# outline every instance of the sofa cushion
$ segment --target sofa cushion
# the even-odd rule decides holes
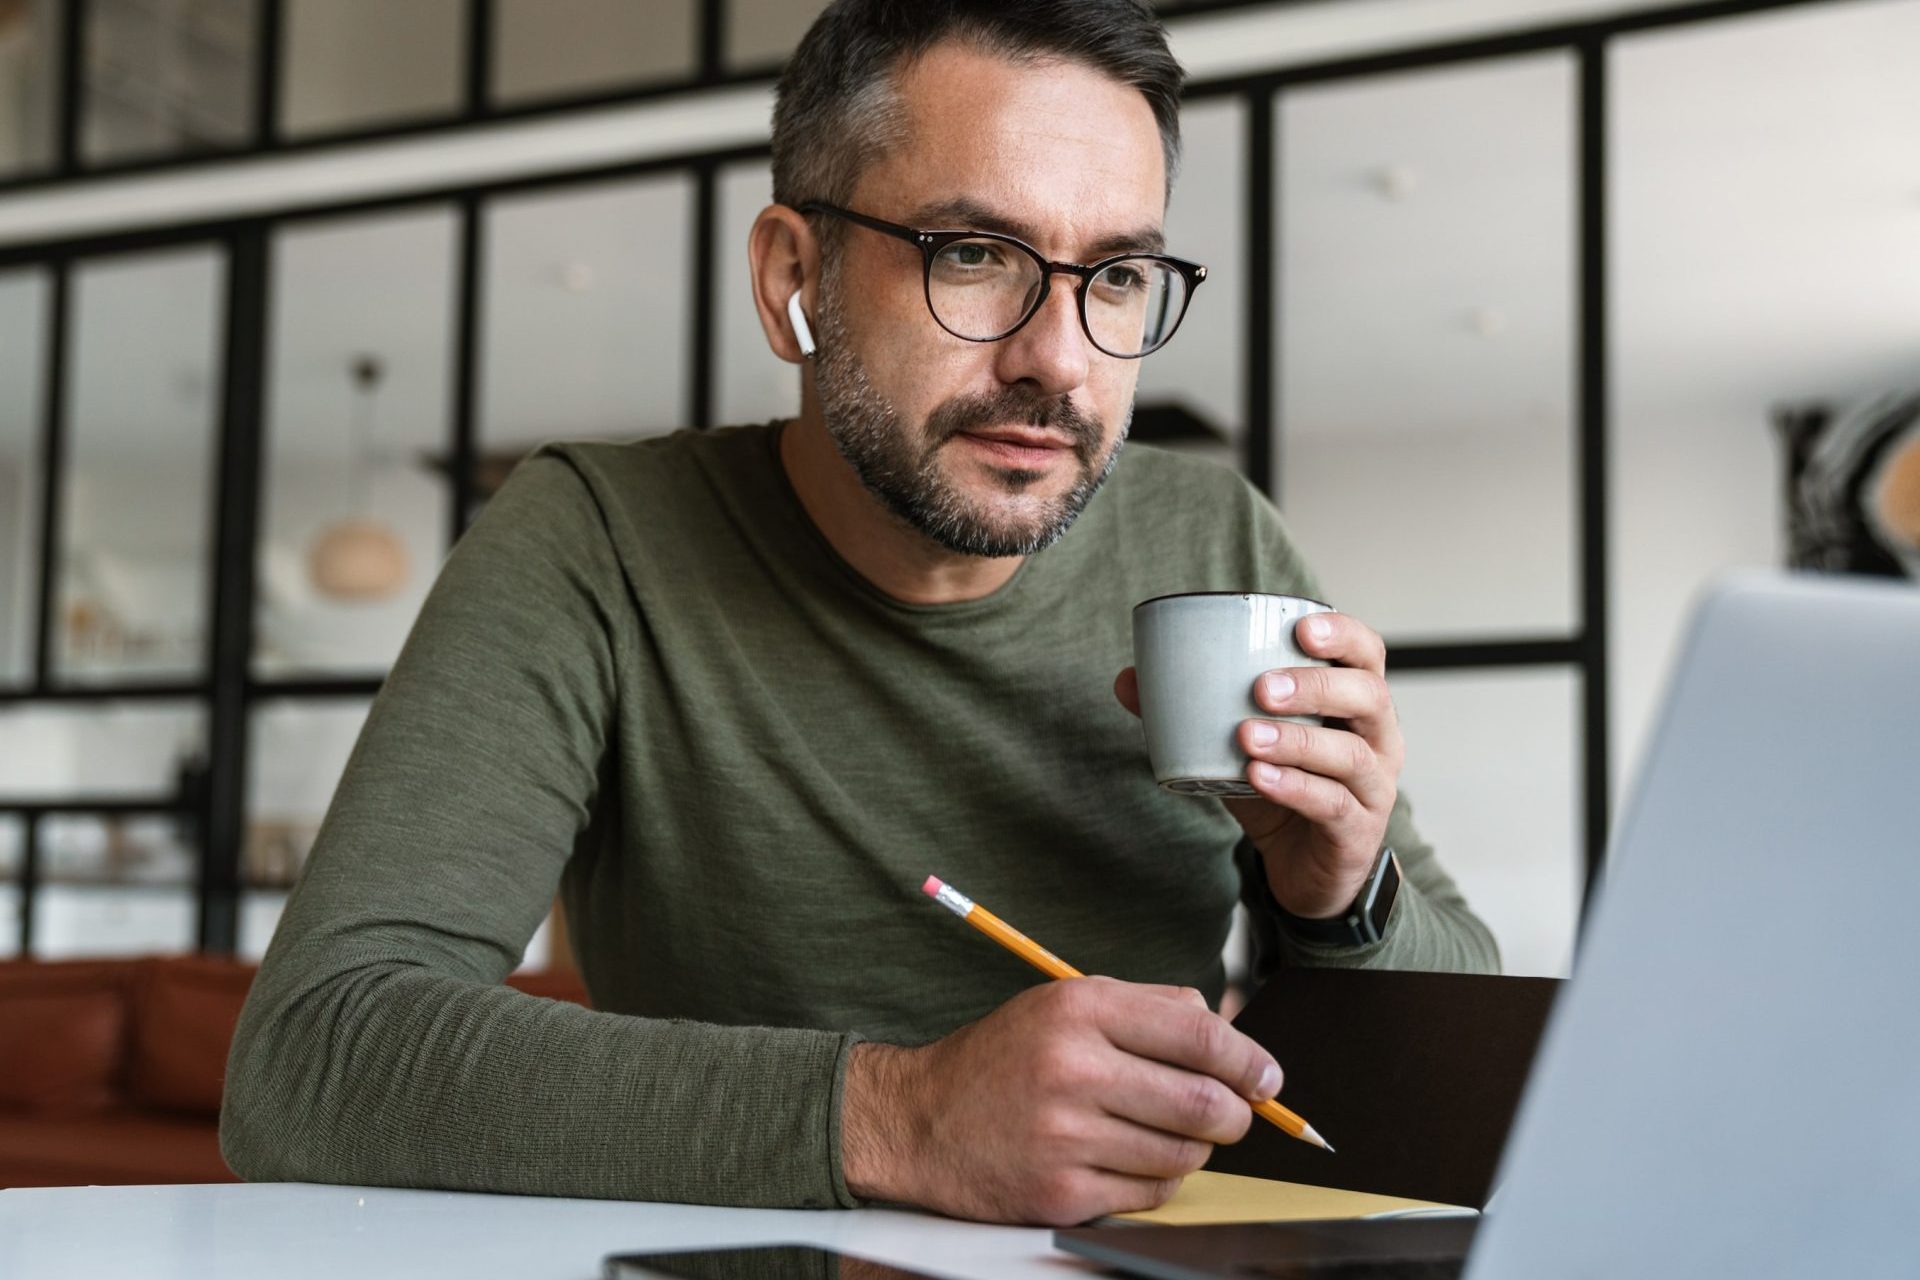
[[[132,966],[123,962],[10,962],[0,963],[0,1042],[9,1048],[0,1058],[0,1110],[65,1115],[98,1111],[113,1104],[124,1064],[127,1017],[127,985]]]
[[[71,991],[63,992],[0,994],[0,1044],[8,1047],[0,1056],[0,1109],[55,1115],[69,1115],[103,1110],[114,1103],[114,1086],[121,1062],[126,1014],[122,997],[108,991]]]
[[[237,1180],[220,1157],[217,1126],[201,1119],[116,1110],[94,1115],[65,1118],[35,1115],[0,1114],[0,1187],[230,1182]]]
[[[550,969],[546,970],[519,970],[509,975],[505,983],[527,994],[584,1005],[591,1005],[583,980],[578,973],[570,970]]]
[[[220,1109],[228,1052],[240,1012],[255,972],[252,965],[219,959],[185,956],[146,961],[135,999],[126,1089],[131,1100],[151,1107],[215,1118]]]

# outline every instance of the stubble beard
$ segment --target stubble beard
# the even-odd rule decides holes
[[[1062,396],[1037,398],[1009,387],[994,395],[953,397],[935,408],[921,427],[905,427],[892,403],[876,390],[849,342],[837,286],[839,273],[830,262],[823,274],[818,304],[815,382],[829,436],[864,484],[897,519],[943,548],[960,554],[983,557],[1029,556],[1052,545],[1067,531],[1114,469],[1127,436],[1131,408],[1109,448],[1102,454],[1100,424]],[[1069,435],[1079,473],[1069,490],[1053,498],[1028,497],[1025,492],[1045,477],[1043,472],[993,467],[991,483],[997,494],[1024,500],[1002,503],[979,499],[954,482],[941,467],[941,451],[956,434],[971,429],[1015,424],[1042,427]]]

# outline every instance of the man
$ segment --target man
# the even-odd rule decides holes
[[[1259,798],[1224,806],[1155,789],[1134,719],[1128,607],[1155,594],[1200,589],[1313,590],[1271,507],[1229,471],[1122,445],[1142,347],[1162,340],[1197,272],[1156,255],[1177,145],[1178,70],[1152,17],[1129,0],[914,4],[842,0],[816,24],[783,77],[774,129],[775,198],[750,237],[755,299],[773,350],[806,368],[796,421],[638,443],[552,447],[524,464],[452,556],[369,720],[237,1032],[222,1130],[226,1157],[243,1176],[803,1207],[892,1200],[983,1219],[1063,1223],[1159,1203],[1281,1083],[1274,1059],[1211,1012],[1231,905],[1245,898],[1272,963],[1491,968],[1492,942],[1413,831],[1395,787],[1402,751],[1376,634],[1340,615],[1300,639],[1337,665],[1263,677],[1259,704],[1277,714],[1329,715],[1340,728],[1251,720],[1239,730]],[[1100,978],[1046,984],[918,896],[929,872],[949,877]],[[534,1000],[500,987],[558,885],[597,1012]],[[1361,945],[1318,936],[1386,866],[1404,874],[1382,939]],[[1154,289],[1155,321],[1127,300]]]

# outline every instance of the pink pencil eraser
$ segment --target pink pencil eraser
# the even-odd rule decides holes
[[[936,897],[944,886],[943,882],[936,876],[930,875],[922,885],[923,892],[929,896]]]

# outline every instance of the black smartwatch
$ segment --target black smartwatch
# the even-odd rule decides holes
[[[1383,937],[1401,883],[1401,874],[1396,855],[1390,847],[1382,849],[1373,868],[1352,904],[1339,915],[1325,919],[1308,919],[1291,914],[1275,900],[1274,905],[1288,933],[1300,940],[1321,944],[1358,946],[1379,942]]]

